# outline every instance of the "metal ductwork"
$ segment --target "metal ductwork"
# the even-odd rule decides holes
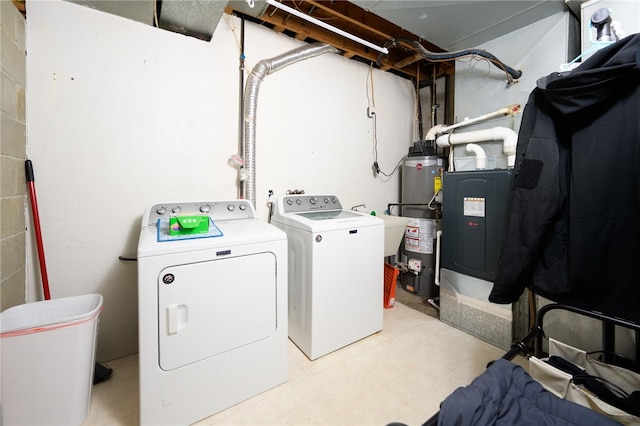
[[[153,25],[154,15],[155,0],[67,0],[67,1],[94,9],[103,12],[122,17],[149,25]]]
[[[79,4],[108,13],[154,26],[157,19],[157,26],[163,29],[195,37],[209,42],[226,8],[230,2],[223,0],[166,0],[162,1],[150,0],[67,0],[73,3]],[[249,6],[247,2],[236,0],[236,7],[249,15],[258,16]],[[262,3],[260,13],[266,9],[266,3],[257,1],[256,3]]]
[[[158,21],[158,26],[163,29],[188,35],[208,41],[210,41],[219,21],[227,6],[228,2],[219,0],[170,0],[168,1],[162,1],[159,6]]]
[[[270,59],[263,59],[255,65],[246,82],[244,96],[244,145],[244,165],[247,179],[241,183],[245,185],[244,195],[249,201],[256,207],[256,196],[255,183],[256,177],[255,166],[256,120],[257,104],[259,89],[264,77],[296,62],[314,57],[326,53],[341,53],[338,49],[323,43],[316,43],[299,47]]]
[[[241,13],[257,18],[261,16],[266,10],[268,6],[265,0],[228,0],[228,6],[234,10]]]

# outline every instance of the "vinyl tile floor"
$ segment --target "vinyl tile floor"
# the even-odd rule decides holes
[[[313,361],[309,359],[289,340],[289,377],[287,382],[198,422],[197,425],[374,425],[383,426],[395,421],[409,425],[420,425],[438,411],[440,402],[458,387],[467,385],[485,369],[488,362],[502,356],[505,351],[402,304],[397,302],[394,307],[384,311],[383,331]],[[93,386],[89,414],[83,425],[135,425],[139,424],[138,363],[137,354],[107,362],[113,370],[112,376],[106,381]],[[521,365],[525,362],[518,357],[514,361]]]

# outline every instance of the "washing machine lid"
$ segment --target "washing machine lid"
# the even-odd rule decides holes
[[[276,226],[284,225],[310,232],[323,232],[346,229],[351,230],[366,226],[383,226],[384,222],[375,216],[356,211],[343,209],[337,197],[333,195],[313,195],[296,194],[283,197],[276,200],[271,220]]]
[[[295,214],[310,220],[314,221],[325,220],[329,220],[351,218],[359,217],[361,214],[353,211],[343,210],[331,210],[327,211],[326,210],[322,211],[315,211],[309,212],[295,213]]]

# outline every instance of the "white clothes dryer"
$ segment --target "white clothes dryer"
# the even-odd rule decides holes
[[[287,238],[285,233],[275,227],[257,219],[253,206],[245,200],[155,204],[146,208],[143,216],[138,248],[140,423],[144,425],[172,425],[193,423],[287,381]],[[196,216],[209,222],[208,230],[190,234],[170,235],[171,218],[183,220]]]
[[[289,337],[309,359],[313,360],[380,331],[383,325],[384,268],[384,222],[379,218],[359,212],[344,209],[335,195],[289,195],[277,199],[273,207],[271,223],[286,232],[288,237],[288,323]]]

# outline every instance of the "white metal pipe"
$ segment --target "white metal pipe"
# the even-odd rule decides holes
[[[455,145],[473,143],[503,140],[503,151],[507,156],[507,164],[510,169],[515,165],[515,159],[517,139],[517,134],[511,129],[504,127],[495,127],[493,128],[461,133],[450,133],[439,136],[436,140],[436,144],[441,147],[447,147]]]
[[[471,143],[466,145],[466,151],[474,154],[476,158],[476,170],[482,170],[486,169],[486,158],[487,160],[486,154],[483,148],[476,144]]]
[[[441,253],[440,246],[442,233],[441,229],[436,232],[436,251],[435,266],[435,270],[434,281],[435,285],[440,286],[440,261]]]
[[[489,113],[473,118],[464,120],[458,123],[446,126],[444,125],[437,125],[428,130],[424,140],[434,140],[438,134],[446,133],[452,130],[460,127],[467,126],[483,121],[506,115],[515,115],[520,109],[520,104],[513,104],[493,112]]]

